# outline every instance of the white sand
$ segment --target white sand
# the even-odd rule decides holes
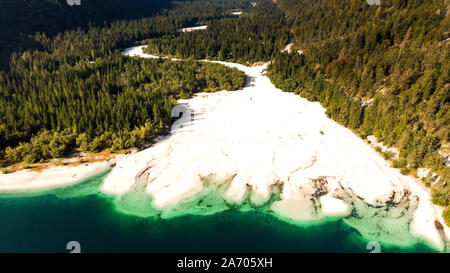
[[[292,48],[293,42],[291,39],[286,45],[284,49],[281,51],[287,53],[292,53]],[[304,54],[302,50],[297,50],[297,54],[303,55]]]
[[[204,25],[200,26],[190,27],[182,28],[181,31],[184,32],[189,32],[199,30],[203,30],[207,29],[207,25]]]
[[[291,49],[293,42],[291,41],[289,41],[288,44],[287,43],[285,47],[282,51],[282,52],[291,53]]]
[[[378,142],[378,140],[375,136],[371,135],[369,135],[368,137],[367,135],[367,140],[370,141],[370,145],[374,148],[378,147],[380,148],[382,152],[390,152],[394,157],[398,159],[399,155],[399,150],[396,148],[392,147],[388,147],[384,145],[380,142]]]
[[[160,58],[157,56],[144,53],[143,52],[143,46],[137,46],[133,47],[127,48],[125,50],[120,53],[123,55],[125,55],[133,57],[136,56],[146,58]]]
[[[23,170],[5,174],[0,174],[0,192],[11,192],[26,191],[46,189],[59,186],[65,186],[73,184],[98,173],[105,170],[111,166],[113,160],[108,161],[98,162],[83,164],[75,166],[60,166],[50,167],[41,171]]]
[[[151,147],[116,160],[117,164],[105,180],[102,186],[104,192],[121,195],[133,188],[138,177],[144,174],[148,175],[147,191],[153,198],[153,206],[160,208],[174,206],[182,200],[202,191],[204,178],[218,182],[231,181],[231,185],[223,197],[230,202],[241,203],[249,187],[251,191],[251,202],[257,206],[269,201],[273,185],[282,185],[281,200],[272,203],[272,210],[290,220],[305,223],[315,223],[326,217],[345,217],[345,221],[356,228],[367,238],[407,245],[419,237],[441,250],[446,248],[444,238],[450,241],[450,229],[444,225],[444,236],[434,225],[435,219],[443,223],[442,208],[431,204],[429,190],[412,177],[403,176],[366,143],[349,130],[326,117],[324,108],[317,102],[313,103],[291,93],[285,93],[275,87],[263,73],[266,65],[252,67],[224,62],[216,62],[245,71],[248,78],[247,87],[240,91],[197,94],[193,99],[179,101],[186,103],[195,114],[194,118]],[[0,175],[0,191],[38,189],[71,184],[107,168],[110,162],[100,162],[74,167],[53,167],[40,172],[26,171]],[[152,58],[157,57],[142,53],[142,46],[125,49],[124,54]]]
[[[317,102],[313,103],[291,93],[285,93],[274,87],[268,78],[262,73],[266,66],[247,67],[239,64],[216,62],[240,69],[248,75],[248,85],[242,91],[232,92],[201,93],[188,100],[183,100],[196,114],[195,119],[156,145],[118,162],[117,166],[104,181],[103,190],[110,193],[121,194],[132,188],[136,181],[135,176],[144,173],[148,174],[147,192],[153,197],[153,205],[160,208],[174,206],[180,201],[203,190],[202,179],[206,178],[221,182],[232,180],[231,185],[224,196],[229,202],[241,203],[249,186],[251,190],[251,201],[256,205],[261,205],[271,197],[271,186],[282,183],[282,200],[273,203],[272,209],[280,215],[297,222],[316,222],[327,216],[347,217],[352,210],[356,216],[345,219],[367,237],[382,240],[386,238],[397,244],[407,245],[420,238],[442,250],[446,247],[444,238],[450,239],[450,229],[444,225],[444,237],[435,227],[435,219],[444,224],[441,216],[442,208],[431,204],[429,190],[412,177],[403,176],[366,143],[352,132],[326,117],[324,108]]]
[[[144,53],[142,49],[146,46],[135,46],[133,47],[127,48],[123,51],[121,53],[122,55],[126,55],[132,57],[139,57],[156,59],[160,58],[165,59],[169,59],[173,61],[180,61],[180,59],[176,58],[172,58],[162,57],[154,55]]]
[[[416,174],[418,178],[426,178],[428,174],[430,171],[430,169],[428,168],[418,168]]]

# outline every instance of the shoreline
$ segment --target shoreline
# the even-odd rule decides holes
[[[279,180],[285,181],[281,200],[275,202],[272,210],[281,217],[297,221],[319,220],[323,217],[336,215],[342,218],[349,215],[350,209],[347,203],[355,197],[362,198],[361,213],[368,209],[367,205],[374,206],[388,202],[391,194],[397,203],[407,202],[399,198],[408,190],[418,197],[417,208],[411,218],[411,226],[406,226],[413,235],[426,241],[442,251],[449,243],[444,241],[435,226],[436,218],[443,224],[443,236],[450,242],[450,230],[442,219],[442,208],[431,203],[430,191],[419,181],[413,177],[401,175],[399,170],[393,168],[369,145],[348,129],[329,119],[324,119],[324,110],[319,103],[313,103],[293,94],[283,92],[273,86],[268,78],[261,75],[266,65],[250,67],[239,64],[216,61],[210,61],[241,69],[247,74],[249,85],[237,92],[220,91],[213,93],[199,93],[190,100],[180,100],[202,115],[201,119],[189,123],[186,127],[193,130],[181,130],[148,148],[129,156],[112,159],[117,164],[105,179],[101,187],[102,192],[119,195],[129,192],[136,184],[138,178],[147,174],[148,185],[145,190],[153,199],[152,205],[160,209],[172,206],[203,190],[202,177],[208,177],[216,181],[233,180],[224,197],[239,204],[247,191],[251,193],[251,201],[255,204],[264,204],[271,195],[271,186]],[[0,192],[8,188],[6,180],[10,181],[9,190],[33,190],[41,187],[48,188],[73,184],[110,167],[112,162],[105,161],[74,167],[56,167],[43,170],[41,175],[33,175],[33,171],[28,170],[10,174],[0,174]],[[320,198],[323,209],[318,215],[308,212],[311,207],[307,200],[319,183],[325,183],[327,193]],[[275,110],[293,118],[292,122],[298,122],[298,114],[303,118],[305,129],[300,132],[287,121],[280,120],[276,112],[264,114],[264,108],[287,105]],[[124,49],[122,54],[147,58],[160,58],[142,52],[143,45]],[[276,144],[267,151],[257,145],[271,140]],[[225,129],[206,123],[210,118],[223,125]],[[222,151],[216,151],[213,141],[220,141]],[[388,219],[378,219],[385,222],[388,227],[396,221]],[[274,128],[267,130],[265,123],[274,124]],[[231,120],[240,120],[243,124],[234,125]],[[248,126],[254,126],[254,132],[248,132]],[[212,138],[204,132],[214,131]],[[263,86],[268,91],[254,90]],[[208,144],[212,150],[202,151]],[[298,166],[306,170],[297,173]],[[241,136],[239,132],[246,132],[250,135]],[[307,144],[299,144],[298,137]],[[229,113],[231,109],[242,110]],[[262,105],[252,104],[256,101]],[[408,199],[409,204],[415,202]]]
[[[102,172],[111,167],[115,164],[116,158],[108,159],[110,160],[82,164],[75,166],[52,166],[40,171],[30,170],[22,170],[11,173],[4,174],[0,174],[0,194],[5,193],[21,192],[43,190],[49,189],[57,187],[73,185],[85,179]]]

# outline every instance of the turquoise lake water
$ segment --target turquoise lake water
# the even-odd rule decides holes
[[[259,253],[278,252],[300,253],[305,252],[370,252],[366,248],[367,242],[357,231],[339,220],[315,226],[303,227],[288,223],[261,209],[252,209],[245,211],[230,209],[209,215],[184,215],[163,220],[159,214],[151,216],[135,216],[125,213],[122,204],[116,197],[105,195],[99,192],[100,184],[108,172],[104,172],[75,185],[40,192],[17,194],[0,194],[0,252],[70,252],[66,248],[68,241],[78,241],[81,246],[81,252],[232,252],[255,252]],[[434,252],[424,244],[417,244],[408,248],[381,246],[381,252]]]

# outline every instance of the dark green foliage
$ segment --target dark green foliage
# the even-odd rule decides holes
[[[449,51],[450,21],[448,6],[445,0],[383,0],[381,6],[370,6],[363,0],[278,0],[276,5],[269,0],[259,0],[254,8],[248,0],[200,0],[171,3],[171,8],[144,19],[170,1],[148,1],[86,0],[81,7],[68,7],[64,0],[18,1],[4,0],[1,4],[0,44],[0,66],[6,67],[0,74],[0,160],[4,165],[19,161],[35,162],[64,155],[76,148],[87,151],[98,151],[110,147],[114,150],[138,146],[166,130],[170,123],[170,111],[177,98],[186,98],[199,91],[232,90],[243,86],[245,79],[243,73],[217,65],[203,63],[132,59],[120,56],[119,50],[138,41],[147,41],[149,53],[196,59],[230,60],[243,63],[273,60],[269,68],[269,78],[285,92],[293,92],[312,101],[318,101],[326,108],[328,116],[361,134],[362,139],[372,134],[385,144],[399,148],[400,156],[392,164],[406,174],[419,167],[427,167],[440,176],[438,181],[426,180],[432,187],[433,202],[447,207],[445,216],[448,223],[450,193],[450,174],[438,149],[450,142],[450,63]],[[289,27],[294,41],[294,51],[302,49],[306,55],[280,53],[288,40]],[[182,33],[179,28],[204,24],[209,25],[206,30]],[[231,16],[230,11],[237,8],[245,11],[240,17]],[[149,6],[141,9],[143,2]],[[393,155],[383,154],[387,159]]]
[[[5,157],[8,162],[17,162],[24,161],[28,163],[35,163],[50,158],[62,157],[73,149],[75,142],[75,135],[69,130],[59,131],[61,132],[55,131],[51,132],[47,130],[43,130],[41,133],[31,138],[30,142],[23,142],[14,148],[7,147],[5,151]]]
[[[238,18],[226,18],[209,22],[206,30],[187,32],[181,32],[169,35],[161,38],[149,40],[145,52],[157,55],[173,56],[184,58],[228,60],[242,63],[260,61],[268,61],[278,52],[282,50],[288,40],[288,26],[283,13],[278,10],[271,0],[259,0],[256,7],[250,7]]]
[[[162,60],[147,60],[124,57],[119,54],[117,50],[135,41],[174,32],[186,22],[190,23],[219,17],[232,6],[241,7],[242,2],[238,0],[225,3],[221,0],[211,1],[200,0],[195,2],[179,3],[172,9],[151,17],[129,21],[116,21],[105,27],[90,26],[86,32],[80,29],[63,32],[50,39],[46,34],[36,34],[32,37],[34,49],[12,55],[7,70],[0,71],[0,161],[3,166],[24,160],[32,163],[69,154],[75,147],[85,151],[97,152],[107,148],[115,150],[140,146],[157,135],[165,132],[171,123],[170,114],[172,108],[178,98],[189,98],[193,93],[202,91],[233,90],[243,87],[245,82],[245,73],[218,64],[204,63],[192,61],[174,62]]]
[[[215,64],[190,61],[176,62],[160,60],[146,60],[124,57],[116,53],[104,58],[97,58],[95,63],[80,62],[75,65],[61,65],[57,68],[52,67],[53,59],[51,55],[35,52],[26,54],[15,59],[11,71],[1,75],[5,79],[0,87],[0,128],[2,128],[1,145],[5,149],[5,162],[10,163],[23,160],[30,162],[36,162],[43,159],[62,156],[75,146],[94,152],[110,147],[121,149],[141,145],[147,140],[164,131],[171,122],[170,112],[176,100],[181,97],[190,97],[193,93],[202,91],[233,90],[243,87],[246,76],[240,71]],[[41,67],[37,72],[32,67]]]
[[[372,134],[387,145],[397,147],[400,151],[400,159],[393,161],[394,167],[401,168],[402,173],[407,174],[414,168],[425,167],[443,175],[439,181],[433,185],[433,200],[440,204],[448,205],[450,185],[443,159],[438,153],[439,147],[450,142],[450,84],[449,80],[450,72],[449,40],[450,18],[448,14],[448,7],[443,0],[423,1],[418,0],[402,1],[382,1],[382,6],[369,6],[364,0],[338,0],[334,1],[316,0],[279,0],[278,5],[288,16],[294,37],[294,49],[302,49],[305,53],[304,59],[299,62],[297,54],[280,54],[271,65],[269,75],[273,82],[285,91],[295,92],[308,99],[321,102],[330,117],[366,136]]]
[[[433,202],[442,206],[449,206],[450,204],[450,188],[448,185],[450,182],[450,167],[446,167],[438,172],[439,178],[440,176],[438,183],[435,183],[435,184],[432,190],[432,196]]]
[[[0,68],[7,66],[9,61],[10,55],[14,52],[22,53],[27,50],[46,48],[51,40],[57,35],[60,38],[52,41],[57,44],[61,43],[72,44],[71,40],[65,40],[64,31],[87,31],[96,36],[94,40],[89,41],[97,44],[98,48],[93,51],[93,44],[83,43],[84,51],[77,52],[79,56],[90,57],[99,56],[97,50],[100,49],[102,54],[119,47],[124,47],[136,41],[156,37],[162,34],[176,33],[178,29],[185,25],[201,23],[231,15],[229,10],[248,6],[248,0],[207,0],[185,1],[159,0],[81,0],[81,6],[69,6],[66,0],[1,0],[0,8]],[[66,47],[60,51],[73,51],[72,47]]]

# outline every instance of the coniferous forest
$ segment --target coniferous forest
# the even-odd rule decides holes
[[[3,156],[6,164],[23,161],[32,163],[47,159],[65,155],[74,147],[93,152],[112,147],[115,150],[141,146],[146,141],[165,131],[171,122],[170,113],[178,98],[189,98],[193,93],[202,91],[235,90],[244,86],[246,76],[237,69],[231,69],[217,64],[194,62],[173,62],[165,60],[142,60],[127,58],[117,53],[104,58],[97,58],[95,63],[85,62],[56,69],[56,64],[44,57],[38,57],[25,53],[21,58],[14,59],[17,69],[4,76],[5,80],[0,96],[1,114],[4,118],[0,133],[2,145],[7,145]]]
[[[293,92],[312,101],[319,101],[327,110],[327,114],[333,119],[357,132],[364,138],[369,135],[374,135],[386,145],[396,147],[399,151],[399,157],[394,159],[392,154],[384,153],[385,158],[392,159],[394,167],[400,168],[403,174],[414,174],[417,168],[423,167],[432,169],[424,180],[427,185],[432,187],[433,201],[440,205],[447,206],[446,219],[450,224],[450,167],[445,166],[444,157],[438,152],[449,146],[450,139],[450,84],[449,80],[450,72],[450,8],[448,1],[438,0],[429,1],[411,0],[383,0],[381,6],[368,6],[365,1],[353,0],[326,1],[322,0],[279,0],[278,5],[288,17],[294,42],[294,54],[279,54],[271,65],[269,76],[275,85],[288,92]],[[440,175],[437,182],[432,173]],[[304,54],[299,54],[296,50],[301,50]]]
[[[199,91],[234,90],[244,86],[245,76],[241,72],[214,64],[200,63],[193,59],[225,60],[248,64],[270,60],[268,75],[274,84],[281,89],[321,103],[330,118],[351,129],[363,138],[373,134],[381,143],[399,149],[399,157],[384,153],[403,174],[415,174],[418,168],[431,168],[424,182],[432,188],[433,202],[446,207],[444,215],[450,225],[450,167],[446,166],[442,151],[450,149],[450,55],[450,6],[447,0],[382,0],[381,6],[369,6],[365,0],[216,0],[170,1],[134,0],[130,1],[84,0],[80,7],[68,7],[65,0],[17,1],[7,0],[0,3],[1,21],[0,28],[0,162],[5,166],[19,161],[36,162],[68,154],[74,149],[97,151],[107,148],[119,149],[139,146],[153,137],[164,132],[171,123],[170,110],[178,98],[186,98]],[[193,60],[180,62],[135,59],[121,56],[119,51],[138,42],[147,44],[146,53],[170,56]],[[208,25],[206,31],[180,32],[181,27]],[[289,40],[293,41],[292,53],[281,52]],[[238,17],[231,11],[244,11]],[[31,25],[27,24],[30,20],[38,23]]]
[[[113,0],[87,0],[81,1],[79,6],[76,5],[72,6],[68,5],[66,0],[41,0],[37,1],[29,0],[2,0],[0,3],[0,49],[0,63],[1,67],[6,68],[9,62],[9,57],[13,52],[22,51],[36,46],[33,36],[36,32],[45,33],[48,37],[52,37],[64,31],[79,28],[84,30],[88,30],[90,26],[103,26],[117,20],[133,19],[137,18],[150,16],[162,8],[170,6],[170,0],[131,0],[127,1]]]
[[[149,40],[148,45],[145,51],[151,54],[172,56],[181,58],[208,59],[224,61],[232,61],[242,63],[250,63],[270,60],[279,52],[283,49],[288,41],[289,35],[287,22],[283,12],[280,11],[272,1],[256,1],[257,5],[249,7],[246,12],[241,14],[238,18],[224,18],[210,22],[206,30],[180,33],[172,33],[163,37]]]
[[[0,160],[3,166],[22,161],[33,163],[70,154],[73,149],[95,152],[108,148],[115,150],[140,146],[159,134],[166,132],[171,123],[170,113],[178,98],[189,98],[194,92],[224,90],[235,90],[244,86],[245,73],[221,65],[194,61],[172,62],[164,60],[143,60],[120,56],[120,50],[136,41],[174,32],[184,25],[221,16],[228,4],[222,5],[223,1],[219,0],[206,5],[207,1],[179,3],[171,10],[162,10],[152,17],[129,20],[114,21],[104,26],[87,25],[85,30],[78,26],[51,36],[52,30],[41,25],[41,32],[35,33],[28,38],[31,42],[10,55],[8,67],[0,71]],[[58,1],[60,6],[66,5],[64,1]],[[81,12],[77,15],[83,17],[85,13]],[[239,6],[241,2],[230,3]],[[48,1],[39,1],[42,5]]]

